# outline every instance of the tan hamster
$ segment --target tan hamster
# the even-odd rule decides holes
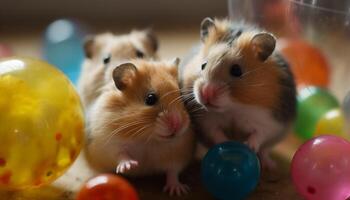
[[[91,104],[100,94],[106,78],[111,79],[111,74],[115,66],[132,58],[152,58],[156,57],[156,53],[158,46],[157,38],[156,37],[151,29],[147,29],[142,31],[131,31],[131,33],[123,35],[115,35],[111,33],[107,33],[101,34],[91,37],[85,41],[84,48],[86,58],[82,65],[82,70],[78,84],[78,88],[84,107],[87,109]]]
[[[113,81],[104,88],[101,94],[93,105],[88,118],[88,124],[89,140],[87,146],[87,157],[92,166],[102,171],[115,171],[123,174],[136,176],[164,172],[166,173],[166,183],[163,189],[171,194],[181,195],[188,192],[188,186],[179,182],[179,174],[190,161],[193,155],[194,141],[194,136],[190,128],[190,121],[189,116],[182,101],[181,93],[179,88],[177,71],[178,59],[172,63],[156,61],[134,60],[117,66],[113,72]]]
[[[286,134],[293,123],[296,113],[296,92],[294,80],[288,65],[275,50],[276,39],[273,35],[257,28],[243,23],[237,23],[227,20],[214,20],[207,18],[201,23],[201,39],[202,43],[198,51],[187,64],[183,65],[182,82],[183,86],[187,93],[187,106],[190,112],[194,103],[202,106],[192,117],[199,131],[203,134],[205,139],[214,144],[223,142],[233,138],[245,141],[254,151],[259,152],[263,163],[269,167],[273,167],[273,163],[268,156],[268,150]]]

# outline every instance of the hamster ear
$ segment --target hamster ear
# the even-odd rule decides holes
[[[121,90],[121,91],[125,89],[130,82],[132,78],[133,77],[134,77],[137,71],[137,70],[136,66],[132,63],[125,63],[116,67],[113,71],[113,79],[117,88],[117,89]]]
[[[178,57],[176,57],[172,59],[171,62],[172,65],[176,66],[176,68],[179,66],[180,60]]]
[[[181,60],[177,57],[173,59],[169,62],[169,68],[170,72],[174,77],[178,77],[178,69],[180,61]]]
[[[95,40],[93,36],[89,36],[85,38],[83,46],[85,55],[88,58],[92,58],[94,53],[93,52]]]
[[[256,57],[262,61],[265,61],[273,52],[275,48],[276,44],[276,40],[274,36],[272,34],[268,33],[258,33],[252,38],[251,42],[252,48],[254,52],[256,55]]]
[[[85,56],[90,59],[92,58],[101,52],[101,50],[105,45],[108,42],[114,37],[112,33],[106,32],[108,33],[104,33],[96,35],[88,36],[86,37],[83,45]]]
[[[205,40],[207,37],[209,33],[209,29],[212,27],[215,27],[215,24],[213,19],[209,17],[207,17],[201,22],[200,35],[201,41],[205,41]]]
[[[152,28],[148,28],[144,30],[144,34],[145,33],[148,40],[150,44],[150,46],[155,53],[157,51],[159,46],[157,37]]]

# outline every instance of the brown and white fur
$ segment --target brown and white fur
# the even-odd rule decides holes
[[[86,57],[82,65],[82,70],[78,84],[78,90],[85,108],[87,111],[89,107],[100,94],[101,93],[101,89],[105,84],[105,82],[111,80],[111,74],[115,66],[134,58],[155,58],[158,45],[156,37],[150,28],[142,31],[133,30],[129,34],[121,35],[115,35],[111,33],[98,34],[98,35],[88,38],[85,42],[84,47],[85,55]]]
[[[213,20],[207,17],[201,24],[201,37],[202,43],[198,51],[187,64],[183,65],[182,82],[186,95],[187,106],[192,115],[196,128],[209,143],[216,144],[233,139],[243,140],[253,150],[260,153],[263,163],[271,167],[273,164],[267,155],[271,147],[285,136],[292,124],[295,117],[296,107],[296,95],[294,80],[288,66],[283,60],[281,56],[274,52],[276,42],[274,36],[269,33],[243,23],[237,23],[227,20]],[[195,114],[191,111],[195,108]]]
[[[178,58],[173,63],[156,61],[134,60],[117,66],[113,72],[113,80],[103,89],[101,94],[93,105],[88,117],[88,124],[89,140],[86,149],[88,161],[95,168],[104,172],[109,171],[135,176],[147,175],[155,173],[166,173],[166,183],[164,190],[172,194],[180,195],[188,192],[188,187],[179,181],[179,174],[190,161],[194,150],[194,136],[190,127],[190,118],[182,101],[177,72]]]

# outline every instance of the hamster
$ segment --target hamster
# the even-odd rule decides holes
[[[181,195],[188,192],[188,186],[179,182],[179,174],[190,161],[194,151],[194,136],[190,127],[190,119],[183,102],[178,82],[177,73],[178,58],[173,62],[169,62],[137,60],[121,64],[114,69],[112,73],[113,80],[104,87],[101,94],[93,105],[88,118],[88,131],[89,137],[86,149],[87,159],[94,168],[100,171],[115,171],[119,173],[134,176],[139,176],[165,172],[166,176],[166,183],[163,189],[171,194]]]
[[[135,30],[130,32],[129,34],[121,35],[115,35],[111,33],[98,34],[98,35],[88,38],[84,43],[85,59],[82,65],[82,71],[78,83],[78,89],[84,106],[87,110],[93,101],[98,97],[101,92],[101,89],[104,85],[106,81],[110,81],[112,72],[115,66],[132,58],[157,58],[156,53],[158,46],[157,38],[151,29],[145,29],[147,30],[139,31]]]
[[[207,141],[211,144],[218,144],[233,139],[243,140],[251,149],[260,154],[263,163],[268,168],[274,167],[274,162],[267,156],[271,147],[283,138],[289,130],[296,116],[296,90],[293,76],[287,64],[275,49],[276,39],[272,34],[243,23],[235,23],[229,20],[221,20],[206,18],[201,22],[201,45],[195,55],[183,66],[181,78],[183,87],[186,92],[187,107],[191,114],[195,103],[195,111],[192,115],[195,126],[204,137],[203,141]]]

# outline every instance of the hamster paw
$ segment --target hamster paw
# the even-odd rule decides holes
[[[123,173],[129,170],[138,166],[138,162],[134,160],[121,160],[116,169],[116,173]]]
[[[265,169],[269,171],[275,171],[277,168],[277,164],[271,157],[268,152],[264,151],[261,151],[259,154],[259,155],[261,162],[262,168]]]
[[[260,142],[258,141],[256,136],[252,135],[248,138],[248,142],[247,140],[246,145],[248,145],[250,148],[251,149],[256,153],[259,152],[260,148]]]
[[[190,190],[189,186],[185,184],[183,184],[179,182],[174,182],[176,183],[168,183],[164,186],[163,191],[169,193],[170,196],[173,196],[175,194],[178,196],[180,196],[188,194]]]

